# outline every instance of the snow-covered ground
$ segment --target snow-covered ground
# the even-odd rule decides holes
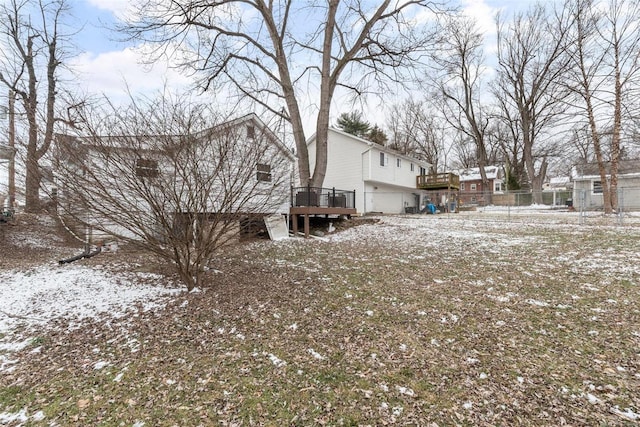
[[[12,369],[18,361],[11,354],[29,345],[34,338],[33,333],[38,328],[45,327],[53,321],[61,321],[71,329],[77,327],[82,320],[91,319],[107,322],[127,316],[139,310],[147,310],[161,307],[174,295],[185,290],[179,284],[167,285],[167,279],[160,275],[148,273],[116,272],[96,263],[59,265],[53,259],[44,259],[41,265],[28,269],[15,268],[0,270],[0,372]],[[35,232],[17,227],[5,236],[8,243],[24,250],[40,250],[61,244],[62,239],[54,233]],[[53,227],[55,223],[47,216],[37,218],[37,226]]]

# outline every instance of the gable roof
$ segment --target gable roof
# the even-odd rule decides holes
[[[102,141],[108,141],[114,145],[110,148],[128,148],[117,144],[123,139],[136,138],[141,144],[140,151],[158,152],[158,149],[153,149],[145,148],[145,141],[151,140],[155,137],[160,137],[179,140],[181,138],[190,136],[196,139],[214,134],[230,128],[234,128],[246,124],[251,124],[256,128],[287,157],[290,161],[294,161],[296,157],[272,131],[264,123],[254,112],[246,115],[221,123],[209,128],[196,132],[191,135],[108,135],[78,136],[63,134],[56,135],[59,140],[67,143],[78,142],[85,146],[92,146],[91,141],[93,139],[98,138]]]
[[[296,156],[294,154],[258,116],[254,113],[249,113],[249,114],[227,121],[208,129],[206,129],[196,134],[196,136],[208,132],[215,132],[250,122],[275,145],[279,148],[279,150],[287,156],[291,160],[295,160]]]
[[[589,179],[600,178],[599,167],[597,163],[584,163],[586,164],[575,165],[572,169],[572,179]],[[640,160],[621,160],[618,165],[618,176],[640,175]],[[610,174],[611,162],[607,162],[604,167],[608,176]]]
[[[460,182],[482,180],[479,166],[474,168],[470,168],[460,171],[459,172]],[[498,179],[500,174],[500,168],[497,166],[486,166],[484,168],[487,179]]]

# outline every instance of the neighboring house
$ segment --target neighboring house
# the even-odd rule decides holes
[[[159,222],[164,214],[180,223],[196,215],[212,221],[213,215],[241,218],[288,212],[290,187],[295,169],[295,156],[254,113],[201,131],[186,135],[133,135],[81,136],[57,135],[57,164],[54,172],[58,185],[59,210],[75,216],[84,209],[89,222],[98,229],[133,239],[126,221],[138,221],[143,229],[152,221]],[[125,211],[122,220],[112,212]],[[144,237],[148,230],[138,236]],[[135,216],[138,211],[139,221]]]
[[[572,170],[573,190],[573,204],[576,209],[597,210],[604,209],[602,182],[597,162],[573,166]],[[619,162],[618,177],[618,203],[621,209],[626,210],[636,210],[640,209],[640,160],[624,160]],[[606,164],[607,175],[607,179],[610,179],[610,164]]]
[[[0,144],[0,212],[5,207],[10,207],[4,205],[8,203],[9,181],[9,164],[11,160],[15,154],[15,149],[8,145]]]
[[[417,175],[423,175],[430,166],[427,162],[400,153],[394,150],[336,129],[330,128],[328,133],[327,156],[327,168],[323,186],[342,190],[355,191],[355,207],[358,213],[363,214],[372,212],[389,213],[403,213],[409,210],[418,210],[424,203],[426,192],[417,188]],[[314,135],[307,142],[311,167],[312,171],[315,164],[316,139]]]
[[[565,191],[570,189],[572,184],[570,176],[561,176],[559,177],[552,177],[547,180],[543,185],[543,191]]]
[[[491,203],[491,196],[494,194],[502,194],[504,191],[504,181],[501,167],[497,166],[486,166],[484,170],[488,181],[486,186],[482,181],[479,167],[472,168],[463,170],[459,172],[460,182],[459,200],[461,205],[485,205]]]

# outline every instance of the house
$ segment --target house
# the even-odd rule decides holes
[[[9,165],[13,158],[15,153],[15,149],[7,145],[0,144],[0,212],[4,207],[8,208],[9,178]]]
[[[570,189],[572,184],[570,176],[560,176],[558,177],[551,177],[543,183],[543,191],[566,191]]]
[[[295,156],[254,113],[205,129],[199,129],[181,134],[163,135],[58,135],[56,139],[56,158],[54,173],[58,187],[58,212],[79,219],[102,233],[133,239],[149,239],[158,230],[167,230],[167,221],[177,227],[190,226],[195,220],[214,228],[218,223],[260,219],[269,214],[287,212],[289,207],[289,192],[295,168]]]
[[[488,181],[486,185],[483,183],[479,167],[466,169],[459,172],[460,182],[460,188],[459,197],[461,205],[478,205],[483,206],[492,203],[492,198],[493,194],[502,194],[504,190],[504,183],[502,169],[498,166],[485,166],[484,170]]]
[[[576,209],[595,210],[603,209],[604,204],[603,199],[603,194],[602,181],[597,163],[588,163],[574,166],[572,169],[573,191],[573,204]],[[618,168],[618,204],[621,210],[640,210],[640,160],[620,160]],[[607,179],[610,179],[609,171],[611,166],[608,162],[605,167],[607,174]]]
[[[355,209],[361,214],[377,212],[395,214],[418,210],[424,203],[426,193],[416,187],[416,177],[423,174],[430,167],[429,163],[336,129],[330,128],[328,133],[327,154],[327,169],[323,185],[328,188],[355,191]],[[315,166],[316,143],[315,134],[307,141],[311,169]]]

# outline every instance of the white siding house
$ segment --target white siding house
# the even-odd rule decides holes
[[[0,212],[5,205],[5,202],[8,195],[9,181],[9,173],[8,171],[10,159],[12,159],[14,152],[13,148],[6,145],[0,144]]]
[[[323,187],[352,191],[356,192],[355,205],[358,214],[376,212],[397,214],[406,212],[406,208],[419,208],[426,193],[416,188],[416,177],[429,168],[428,163],[400,153],[394,150],[330,127],[328,136],[327,153],[327,169]],[[314,134],[307,142],[312,171],[315,164],[316,139]]]
[[[596,210],[601,210],[604,206],[602,180],[599,171],[599,166],[595,163],[575,165],[572,169],[573,193],[573,202],[575,209]],[[619,162],[618,177],[618,202],[620,209],[624,211],[631,210],[640,210],[640,160],[624,160]],[[605,168],[609,170],[611,164],[607,164]],[[606,174],[608,181],[611,175]]]
[[[56,178],[60,187],[58,205],[58,211],[64,215],[78,219],[99,231],[129,239],[142,239],[154,233],[155,224],[163,224],[170,217],[178,223],[181,217],[194,216],[240,219],[288,212],[290,187],[296,158],[254,113],[204,130],[180,135],[137,135],[81,136],[58,135],[57,144]]]

